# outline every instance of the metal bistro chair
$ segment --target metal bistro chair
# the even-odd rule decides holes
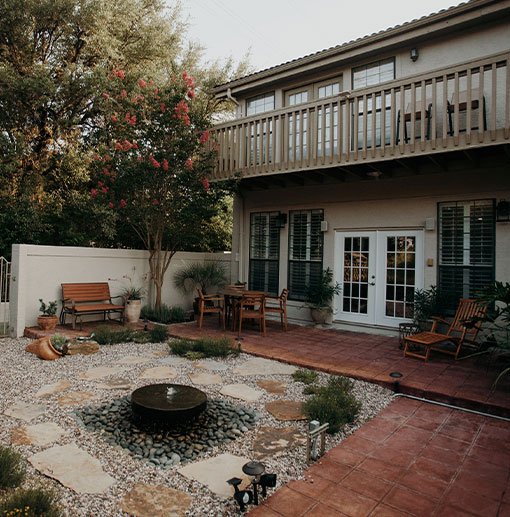
[[[265,312],[265,294],[246,294],[239,300],[237,310],[237,316],[233,323],[238,323],[238,336],[241,336],[242,326],[243,319],[259,320],[259,327],[260,331],[264,336],[266,335]]]
[[[225,330],[225,313],[223,304],[225,299],[221,296],[213,295],[204,295],[201,289],[197,287],[198,299],[198,312],[199,312],[197,324],[198,324],[199,328],[202,328],[204,314],[211,313],[217,313],[219,318],[219,322],[222,326],[222,329]]]
[[[284,288],[281,293],[280,296],[276,297],[267,296],[266,300],[265,313],[273,313],[280,314],[281,324],[283,330],[287,332],[287,307],[288,289]]]

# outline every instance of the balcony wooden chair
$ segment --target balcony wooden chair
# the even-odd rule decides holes
[[[426,122],[426,127],[425,136],[426,140],[430,140],[430,133],[432,110],[432,103],[429,99],[424,102],[418,101],[415,102],[415,121],[420,123],[422,114],[422,108],[425,104],[424,114]],[[411,122],[412,118],[412,110],[411,103],[409,103],[406,108],[404,115],[404,142],[407,143],[411,140],[408,135],[407,124]],[[396,143],[399,143],[400,137],[400,121],[401,113],[398,109],[396,133]],[[415,136],[415,138],[421,138],[421,136]]]
[[[279,297],[275,297],[267,296],[266,299],[265,313],[273,313],[280,314],[281,324],[283,330],[287,332],[287,305],[288,291],[287,289],[283,289]]]
[[[449,129],[449,135],[453,137],[454,131],[452,116],[458,108],[459,113],[466,112],[468,107],[467,91],[461,91],[458,95],[458,101],[456,95],[453,94],[451,102],[447,102],[447,106]],[[480,110],[480,89],[471,89],[471,110]],[[487,131],[486,112],[486,104],[485,97],[482,91],[482,118],[483,130]],[[465,132],[467,128],[468,122],[470,125],[470,129],[479,130],[479,125],[471,125],[471,122],[466,119],[465,127],[461,129],[459,127],[459,132]],[[479,120],[477,116],[475,120]]]
[[[234,330],[237,323],[238,325],[238,336],[241,335],[243,319],[259,320],[259,330],[264,336],[266,335],[265,312],[265,294],[245,294],[239,301],[236,310],[237,313],[234,322]]]
[[[202,327],[204,314],[213,313],[217,313],[219,318],[219,322],[222,326],[222,329],[225,330],[225,321],[224,300],[224,296],[212,295],[204,295],[201,289],[197,287],[198,299],[198,318],[197,323],[200,329]]]
[[[466,343],[476,346],[476,338],[480,328],[480,322],[486,312],[486,307],[476,300],[472,299],[460,299],[453,321],[449,322],[441,318],[433,317],[434,322],[430,331],[409,335],[404,338],[404,356],[415,357],[426,361],[429,359],[430,351],[433,350],[454,356],[457,359],[462,346]],[[448,326],[446,333],[441,333],[437,331],[439,324],[443,324]]]

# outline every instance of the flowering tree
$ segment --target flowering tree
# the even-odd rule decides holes
[[[96,154],[93,156],[95,173],[90,195],[110,209],[121,222],[125,221],[134,231],[149,253],[150,273],[155,289],[155,305],[158,309],[161,305],[163,280],[173,255],[179,250],[185,237],[197,231],[202,223],[214,215],[223,192],[210,187],[208,177],[212,167],[214,156],[209,144],[208,120],[192,108],[195,95],[194,80],[186,72],[163,87],[156,86],[153,82],[142,79],[131,81],[122,70],[116,70],[111,74],[110,87],[102,95],[104,119]]]

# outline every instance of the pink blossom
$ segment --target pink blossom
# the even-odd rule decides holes
[[[96,153],[96,154],[93,155],[93,159],[97,161],[101,161],[102,159],[100,155]]]
[[[193,99],[195,96],[195,91],[196,90],[193,89],[189,90],[187,94],[190,99]]]
[[[119,204],[119,208],[121,208],[121,209],[126,207],[127,205],[127,203],[125,199],[121,199]]]
[[[122,150],[123,148],[121,143],[120,142],[116,142],[115,145],[115,150]]]
[[[164,171],[168,171],[169,169],[169,164],[167,160],[168,159],[163,159],[162,166],[162,167]]]
[[[189,126],[190,124],[190,119],[188,115],[189,114],[185,114],[182,116],[182,120],[186,126]]]
[[[166,108],[165,103],[161,103],[160,106],[161,111],[164,113],[166,110]]]
[[[98,193],[97,189],[93,188],[90,191],[91,197],[93,198],[97,197]]]
[[[159,201],[157,199],[153,199],[152,202],[153,205],[155,206],[159,204]]]
[[[132,127],[133,126],[136,124],[137,119],[136,115],[133,115],[129,121],[129,123]]]
[[[187,87],[191,89],[194,88],[194,79],[190,75],[189,76],[185,70],[182,75],[182,77]]]
[[[203,144],[207,142],[209,140],[210,136],[210,132],[207,130],[206,130],[202,132],[199,139],[200,143]]]
[[[126,90],[122,90],[120,93],[120,95],[122,98],[126,98],[127,96],[127,92]]]
[[[124,151],[128,151],[132,148],[132,144],[126,139],[122,142],[122,147]]]
[[[177,104],[174,109],[175,114],[177,118],[181,118],[186,114],[189,112],[189,107],[185,100],[181,99]]]
[[[112,115],[111,117],[111,121],[115,123],[118,122],[118,119],[116,115]]]
[[[101,190],[105,195],[108,192],[109,188],[107,186],[103,186],[101,189]]]
[[[185,163],[185,168],[189,170],[191,170],[193,167],[193,160],[190,158],[188,158]]]
[[[123,70],[119,69],[118,70],[114,70],[114,72],[113,72],[115,76],[121,79],[124,79],[125,77],[125,72]]]
[[[111,159],[110,155],[106,154],[108,155],[105,155],[103,159],[105,162],[110,161],[111,161],[112,157]]]
[[[131,147],[134,149],[138,149],[139,147],[137,143],[136,142],[132,142]]]
[[[203,187],[206,192],[209,190],[210,186],[209,180],[208,179],[204,177],[201,181]]]
[[[150,157],[149,155],[149,160],[154,167],[156,168],[160,168],[160,163],[151,155]]]
[[[107,98],[108,100],[110,96],[107,92],[103,92],[102,95],[103,98],[107,100]]]
[[[98,181],[98,187],[101,187],[99,188],[103,187],[104,183],[102,181]]]
[[[108,206],[111,210],[112,209],[114,208],[114,204],[111,202],[109,202]]]
[[[104,168],[103,171],[102,171],[105,176],[109,176],[110,173],[108,168]]]
[[[140,88],[145,88],[147,86],[147,82],[145,80],[141,79],[139,79],[138,84]]]

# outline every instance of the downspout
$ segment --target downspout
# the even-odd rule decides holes
[[[232,95],[231,88],[227,88],[226,95],[227,99],[228,99],[234,103],[235,105],[239,107],[240,105],[240,104]]]
[[[424,398],[406,394],[402,393],[395,393],[393,398],[402,397],[407,398],[418,401],[432,404],[453,409],[470,413],[482,416],[510,422],[510,418],[500,416],[478,411],[465,408],[445,403]]]

